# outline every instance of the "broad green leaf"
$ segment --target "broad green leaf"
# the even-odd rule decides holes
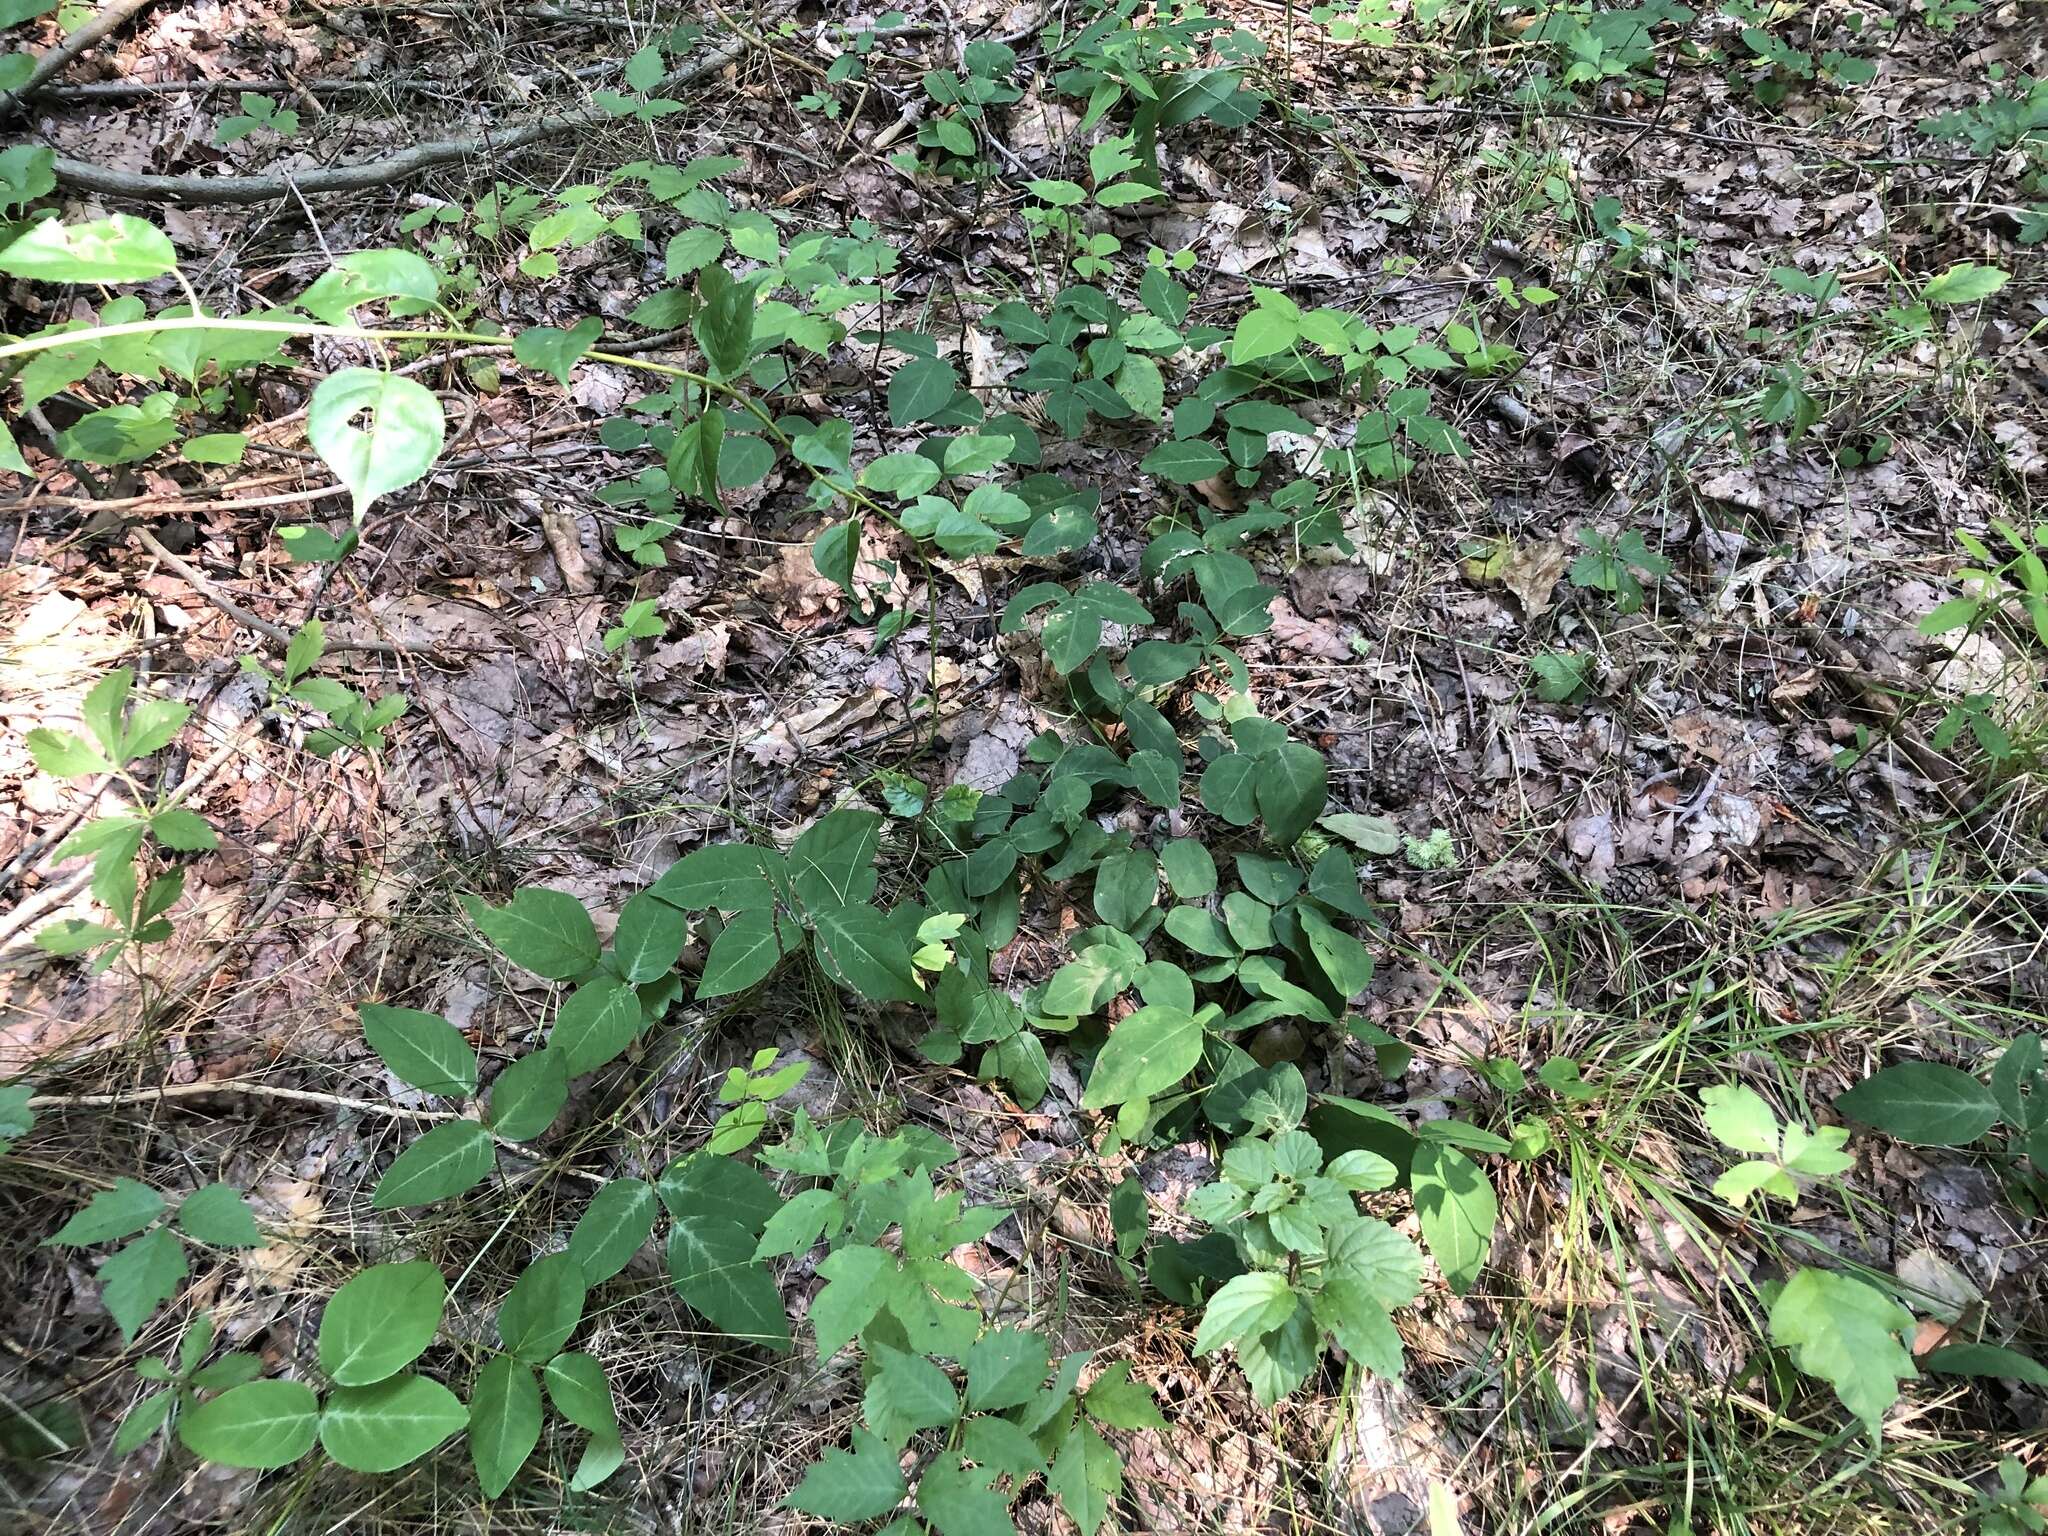
[[[350,323],[349,311],[358,305],[391,298],[413,300],[411,308],[423,307],[438,298],[439,279],[432,265],[415,253],[390,248],[350,253],[341,257],[295,301],[292,306],[330,325],[341,326]]]
[[[1884,1068],[1835,1099],[1835,1108],[1842,1114],[1914,1146],[1964,1146],[1978,1139],[1999,1120],[1998,1098],[1984,1083],[1957,1069],[1935,1063],[1915,1061]]]
[[[506,958],[525,969],[551,980],[567,980],[596,966],[602,954],[594,926],[581,901],[566,893],[542,887],[521,887],[506,907],[491,907],[478,897],[463,895],[463,905],[486,938]]]
[[[641,1030],[645,1018],[635,989],[613,977],[601,976],[577,988],[564,1001],[549,1032],[549,1048],[559,1053],[568,1077],[577,1077],[603,1066],[621,1054]]]
[[[1271,1271],[1251,1271],[1226,1281],[1209,1300],[1196,1334],[1195,1353],[1199,1356],[1234,1343],[1259,1336],[1283,1324],[1297,1309],[1300,1301],[1284,1275]]]
[[[162,1426],[177,1398],[177,1392],[167,1390],[153,1393],[135,1404],[118,1427],[112,1443],[116,1455],[126,1455],[141,1447]]]
[[[1118,1362],[1108,1367],[1083,1395],[1083,1404],[1089,1417],[1110,1427],[1131,1430],[1155,1429],[1164,1432],[1169,1427],[1159,1411],[1151,1390],[1131,1377],[1129,1362]]]
[[[995,1329],[978,1340],[966,1356],[968,1407],[989,1412],[1023,1404],[1044,1385],[1050,1366],[1050,1347],[1044,1335],[1026,1328]]]
[[[1322,812],[1327,799],[1327,767],[1321,754],[1304,743],[1290,741],[1260,758],[1253,788],[1257,807],[1272,840],[1282,846],[1292,846]]]
[[[1302,929],[1318,962],[1338,995],[1348,999],[1363,991],[1372,979],[1374,967],[1370,954],[1357,938],[1338,929],[1313,909],[1303,906],[1298,914]]]
[[[855,1524],[876,1519],[892,1510],[904,1497],[908,1489],[895,1454],[872,1433],[857,1426],[852,1433],[853,1452],[828,1448],[820,1461],[809,1468],[801,1482],[784,1500],[782,1505],[838,1524]]]
[[[686,1303],[727,1334],[781,1354],[789,1351],[791,1341],[780,1293],[768,1269],[754,1260],[755,1233],[727,1218],[686,1212],[674,1218],[666,1252],[671,1278]]]
[[[426,1204],[465,1192],[483,1180],[493,1167],[493,1144],[486,1129],[475,1120],[462,1119],[439,1125],[407,1146],[380,1180],[373,1194],[373,1208],[383,1210]]]
[[[1160,860],[1174,895],[1184,901],[1196,901],[1214,893],[1217,887],[1217,868],[1208,850],[1197,838],[1176,838],[1165,844],[1160,853]]]
[[[688,938],[688,920],[681,910],[650,890],[637,893],[623,904],[612,943],[613,956],[625,981],[636,985],[654,980],[673,969]]]
[[[531,1364],[541,1364],[559,1352],[581,1321],[587,1288],[582,1268],[573,1254],[559,1251],[534,1260],[522,1273],[498,1309],[496,1328],[506,1351]]]
[[[1240,365],[1285,351],[1294,345],[1300,334],[1299,315],[1291,316],[1278,309],[1260,306],[1245,313],[1238,321],[1230,348],[1230,362]]]
[[[98,747],[71,733],[38,726],[27,732],[24,742],[39,770],[56,778],[65,779],[111,771],[113,765]]]
[[[735,376],[746,364],[751,353],[756,317],[756,294],[758,279],[739,284],[722,265],[709,265],[700,272],[698,280],[699,308],[691,326],[714,376],[724,379]]]
[[[477,1091],[478,1058],[459,1030],[440,1015],[408,1008],[363,1004],[358,1009],[366,1041],[396,1077],[420,1091],[448,1097],[465,1097]]]
[[[33,223],[16,239],[0,249],[0,273],[39,281],[112,284],[145,281],[174,271],[178,261],[169,237],[153,226],[129,215],[116,214],[105,220],[70,226],[53,219]]]
[[[1898,1396],[1898,1381],[1918,1375],[1910,1352],[1900,1338],[1915,1327],[1912,1313],[1873,1286],[1839,1273],[1809,1268],[1795,1272],[1774,1301],[1769,1317],[1771,1340],[1791,1350],[1797,1368],[1831,1383],[1843,1404],[1863,1423],[1874,1439],[1880,1435],[1884,1415]]]
[[[1158,445],[1141,460],[1139,467],[1141,471],[1181,485],[1189,485],[1212,478],[1228,469],[1229,462],[1223,453],[1211,444],[1199,439],[1172,439]]]
[[[896,371],[888,385],[888,404],[891,424],[899,429],[929,420],[941,413],[950,402],[958,386],[957,378],[951,365],[938,358],[915,358]]]
[[[540,1386],[530,1367],[508,1355],[496,1355],[483,1367],[473,1388],[470,1407],[469,1444],[482,1489],[487,1498],[496,1498],[504,1492],[538,1443],[542,1422]]]
[[[209,465],[231,465],[241,463],[246,453],[249,440],[244,433],[211,433],[190,438],[180,445],[181,456],[188,462]]]
[[[510,1141],[526,1141],[540,1135],[550,1127],[566,1103],[569,1077],[563,1052],[550,1046],[531,1052],[510,1064],[492,1083],[488,1111],[490,1131]],[[635,998],[635,1019],[639,1014]]]
[[[870,1001],[920,1001],[924,998],[904,937],[879,910],[864,904],[813,912],[819,961],[834,980]]]
[[[1410,1175],[1416,1210],[1423,1237],[1454,1293],[1463,1296],[1472,1289],[1484,1264],[1498,1216],[1497,1198],[1483,1171],[1459,1150],[1433,1141],[1424,1141],[1415,1148]]]
[[[1250,826],[1258,817],[1257,788],[1260,761],[1249,753],[1229,752],[1219,756],[1208,764],[1200,777],[1199,794],[1205,808],[1232,826]]]
[[[1141,1098],[1151,1098],[1178,1084],[1200,1061],[1205,1031],[1196,1016],[1184,1008],[1147,1004],[1118,1022],[1098,1055],[1084,1092],[1083,1108],[1098,1109]]]
[[[724,1217],[742,1226],[753,1237],[757,1237],[783,1201],[773,1185],[756,1169],[734,1159],[698,1151],[677,1160],[664,1171],[655,1187],[658,1198],[673,1217],[701,1214]]]
[[[773,905],[774,893],[768,879],[772,855],[749,843],[715,844],[690,853],[669,868],[648,890],[660,899],[685,911],[719,910],[730,911]]]
[[[442,449],[445,430],[442,405],[429,389],[408,377],[365,368],[347,368],[330,375],[317,385],[308,408],[307,432],[314,449],[350,491],[357,523],[377,499],[414,483],[426,474]],[[358,416],[367,416],[367,427],[354,425]]]
[[[571,372],[577,362],[596,345],[603,333],[604,325],[601,318],[590,315],[568,330],[545,327],[533,327],[519,333],[513,340],[513,354],[520,363],[550,374],[565,388],[569,385]]]
[[[1364,853],[1382,856],[1398,853],[1402,845],[1402,833],[1387,817],[1339,812],[1320,817],[1318,823],[1335,836],[1343,839]]]
[[[411,1463],[469,1425],[469,1411],[446,1386],[424,1377],[405,1373],[367,1387],[339,1387],[329,1395],[320,1415],[319,1434],[320,1444],[334,1462],[359,1473],[386,1473]]]
[[[1155,905],[1158,887],[1158,861],[1148,849],[1133,849],[1109,856],[1097,870],[1092,901],[1099,918],[1111,927],[1126,931],[1132,929],[1143,914]]]
[[[369,1385],[388,1378],[415,1360],[431,1343],[439,1327],[448,1292],[441,1271],[431,1263],[414,1261],[373,1266],[342,1284],[328,1303],[317,1336],[317,1355],[322,1372],[344,1387]]]
[[[124,1341],[131,1342],[157,1307],[173,1295],[188,1273],[183,1247],[168,1227],[160,1226],[135,1239],[100,1264],[97,1272],[101,1285],[103,1303],[121,1331]]]
[[[801,1191],[793,1196],[770,1218],[754,1251],[754,1258],[765,1259],[801,1253],[811,1247],[821,1235],[836,1235],[835,1229],[844,1219],[844,1201],[830,1189],[822,1186]]]
[[[616,1429],[616,1415],[609,1385],[601,1363],[594,1357],[585,1353],[558,1354],[546,1364],[543,1375],[548,1396],[562,1416],[580,1428],[595,1433]]]
[[[251,1248],[263,1246],[263,1239],[248,1205],[238,1191],[226,1183],[217,1182],[200,1188],[182,1200],[178,1213],[178,1226],[197,1240],[221,1248]]]
[[[1919,1364],[1927,1371],[1939,1374],[1971,1377],[2016,1380],[2039,1391],[2048,1391],[2048,1367],[2015,1349],[1981,1342],[1964,1342],[1940,1346],[1920,1357]]]
[[[299,1382],[266,1379],[238,1386],[180,1415],[177,1436],[187,1449],[205,1460],[222,1465],[252,1469],[272,1469],[292,1464],[312,1448],[318,1431],[319,1403],[311,1389]]]
[[[620,1178],[603,1185],[589,1202],[571,1234],[567,1250],[578,1261],[589,1284],[596,1285],[618,1274],[651,1237],[658,1204],[652,1187],[638,1178]]]
[[[165,1202],[155,1190],[137,1180],[123,1176],[116,1179],[112,1187],[94,1195],[85,1208],[74,1214],[57,1232],[43,1240],[43,1246],[86,1246],[131,1235],[157,1219],[165,1210]]]
[[[708,950],[696,990],[698,999],[716,998],[746,991],[771,974],[782,958],[775,911],[764,907],[737,912],[722,928]]]
[[[922,454],[903,452],[885,455],[869,462],[859,473],[859,483],[865,488],[903,500],[911,500],[928,492],[938,483],[942,473],[940,466]]]

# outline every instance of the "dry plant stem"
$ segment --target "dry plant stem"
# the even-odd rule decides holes
[[[55,158],[54,171],[58,181],[103,195],[192,206],[258,204],[296,196],[317,197],[386,187],[437,167],[478,156],[503,159],[550,138],[611,122],[610,115],[594,107],[535,119],[488,136],[423,142],[385,159],[292,174],[237,177],[146,175],[115,171],[63,156]],[[745,37],[737,37],[662,78],[650,94],[697,82],[723,68],[752,46]]]
[[[193,566],[171,552],[146,529],[139,526],[131,530],[145,549],[183,576],[200,594],[232,619],[282,645],[290,644],[291,633],[282,626],[261,618],[243,608],[214,585]],[[434,654],[433,648],[414,648],[383,641],[354,641],[335,638],[324,647],[328,653],[359,652],[391,656]]]
[[[53,77],[60,73],[78,56],[118,29],[150,4],[153,0],[108,0],[99,12],[55,46],[40,56],[29,77],[18,90],[0,97],[0,121],[8,120]]]

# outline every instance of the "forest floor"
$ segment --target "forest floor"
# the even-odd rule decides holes
[[[1203,1143],[1107,1155],[1063,1050],[1035,1107],[920,1056],[909,1011],[860,1009],[795,974],[706,1010],[589,1163],[622,1171],[705,1138],[725,1071],[767,1046],[813,1065],[789,1103],[948,1135],[973,1180],[1024,1203],[983,1251],[1074,1344],[1130,1361],[1173,1425],[1132,1437],[1121,1521],[1131,1531],[1411,1531],[1439,1486],[1465,1532],[1960,1530],[2004,1454],[2043,1468],[2048,1392],[2005,1380],[1926,1380],[1873,1447],[1763,1348],[1759,1288],[1816,1250],[1880,1271],[1919,1296],[1920,1351],[1993,1318],[2017,1348],[2048,1346],[2047,1224],[1981,1155],[1860,1140],[1855,1169],[1787,1206],[1716,1218],[1700,1202],[1727,1157],[1702,1126],[1699,1089],[1738,1080],[1807,1122],[1898,1051],[1968,1067],[2048,1014],[2048,692],[2023,631],[1921,632],[1970,559],[1957,535],[2039,523],[2048,477],[2048,283],[2026,233],[2028,151],[1933,139],[1917,126],[2048,69],[2039,14],[2008,3],[1863,41],[1876,78],[1762,105],[1726,14],[1693,23],[1724,62],[1673,59],[1535,107],[1483,84],[1532,45],[1511,11],[1490,35],[1341,44],[1290,6],[1225,0],[1216,9],[1267,45],[1255,72],[1291,109],[1231,130],[1196,121],[1162,143],[1165,200],[1115,213],[1125,252],[1194,250],[1197,316],[1229,326],[1256,286],[1431,334],[1462,320],[1521,361],[1437,390],[1471,457],[1427,456],[1404,480],[1333,488],[1353,552],[1261,559],[1286,602],[1243,650],[1259,707],[1328,756],[1332,803],[1448,853],[1368,859],[1377,970],[1360,1011],[1415,1052],[1397,1076],[1360,1042],[1271,1024],[1254,1054],[1299,1062],[1313,1089],[1548,1140],[1541,1157],[1492,1160],[1501,1214],[1481,1283],[1460,1297],[1435,1278],[1398,1322],[1410,1363],[1395,1382],[1330,1369],[1268,1414],[1221,1357],[1193,1357],[1193,1320],[1121,1275],[1102,1199],[1135,1166],[1162,1231],[1211,1165]],[[600,491],[646,463],[598,436],[642,388],[613,365],[580,363],[565,394],[531,372],[430,353],[404,365],[452,403],[448,448],[428,479],[376,509],[342,574],[284,559],[275,527],[338,511],[325,470],[284,430],[236,468],[147,467],[94,489],[57,470],[0,508],[0,901],[0,1077],[27,1076],[50,1102],[0,1174],[0,1403],[67,1398],[85,1415],[84,1448],[0,1467],[0,1525],[17,1530],[471,1529],[487,1518],[454,1476],[285,1481],[108,1449],[136,1387],[82,1260],[37,1244],[95,1181],[224,1178],[249,1191],[272,1240],[206,1282],[245,1347],[280,1355],[382,1222],[363,1198],[405,1123],[353,1012],[366,996],[438,1011],[490,1051],[537,1028],[545,989],[500,977],[455,898],[538,880],[606,915],[686,851],[742,827],[782,837],[890,769],[931,785],[1002,786],[1065,708],[1034,648],[995,622],[1031,563],[995,556],[898,569],[906,630],[883,646],[809,558],[818,521],[788,465],[679,527],[655,568],[628,559]],[[650,247],[594,239],[536,278],[473,215],[492,183],[559,191],[633,161],[737,155],[726,193],[792,233],[866,227],[898,248],[892,304],[945,337],[971,386],[999,396],[1018,359],[985,313],[1044,280],[1018,187],[1085,162],[1080,102],[1055,90],[1040,4],[911,4],[853,84],[823,84],[852,16],[776,12],[670,115],[585,132],[341,197],[155,209],[203,298],[243,308],[283,300],[347,249],[429,249],[504,329],[623,318],[662,284]],[[234,92],[51,93],[17,126],[63,153],[124,174],[295,175],[522,120],[649,35],[643,20],[544,6],[160,4],[70,70],[67,86],[287,79],[301,127],[211,147]],[[591,1339],[618,1394],[629,1471],[573,1518],[546,1487],[492,1507],[491,1529],[807,1530],[776,1503],[858,1404],[859,1379],[809,1358],[774,1363],[705,1331],[666,1288],[636,1272]],[[46,857],[81,792],[37,772],[21,742],[119,664],[196,706],[182,771],[222,845],[192,865],[176,938],[99,977],[28,947],[28,930],[80,900],[82,877]],[[320,611],[350,685],[411,700],[385,754],[316,758],[241,666],[272,648],[248,615],[288,628]],[[984,36],[1011,37],[1023,96],[991,112],[1002,178],[904,174],[924,73]],[[1102,488],[1101,530],[1078,569],[1134,578],[1148,523],[1174,497],[1112,433],[1082,445],[1046,435],[1046,464]],[[2016,274],[1995,301],[1913,336],[1876,321],[1894,287],[1967,260]],[[1041,888],[996,969],[1020,987],[1052,973],[1084,912]],[[890,436],[874,357],[843,349],[809,386],[869,446]],[[1639,611],[1571,578],[1590,529],[1655,555]],[[1988,700],[2008,738],[1995,758],[1943,722],[1962,699]],[[667,631],[615,655],[601,641],[627,602],[651,597]],[[544,1248],[563,1220],[545,1195],[517,1208],[515,1233]],[[271,374],[261,410],[288,422],[315,375]],[[1819,415],[1803,434],[1782,413],[1786,359]],[[426,1219],[452,1263],[475,1246],[459,1212]],[[10,331],[63,319],[19,286]],[[1780,267],[1840,284],[1820,302],[1772,280]],[[796,1316],[815,1283],[802,1262],[783,1277]]]

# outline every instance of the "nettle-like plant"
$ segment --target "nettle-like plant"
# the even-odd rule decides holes
[[[1413,1300],[1422,1285],[1422,1259],[1416,1247],[1385,1222],[1360,1215],[1353,1196],[1390,1187],[1398,1176],[1393,1164],[1372,1150],[1351,1149],[1326,1160],[1314,1136],[1299,1127],[1309,1102],[1300,1072],[1283,1066],[1246,1098],[1242,1113],[1255,1129],[1225,1150],[1220,1181],[1196,1190],[1187,1212],[1228,1239],[1238,1267],[1208,1298],[1196,1340],[1197,1355],[1232,1347],[1258,1401],[1269,1406],[1304,1382],[1320,1360],[1326,1339],[1334,1339],[1360,1367],[1382,1376],[1399,1374],[1403,1346],[1388,1314]]]

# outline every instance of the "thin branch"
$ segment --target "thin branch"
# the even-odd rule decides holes
[[[503,159],[550,138],[607,124],[613,119],[602,108],[592,107],[538,118],[490,136],[422,142],[392,156],[354,165],[312,169],[300,172],[249,176],[151,175],[119,172],[64,156],[56,156],[53,168],[58,181],[102,195],[142,201],[164,201],[190,206],[251,205],[298,196],[323,196],[387,187],[433,169],[484,154]],[[745,37],[736,37],[664,77],[653,89],[656,93],[691,84],[717,72],[752,46]]]

